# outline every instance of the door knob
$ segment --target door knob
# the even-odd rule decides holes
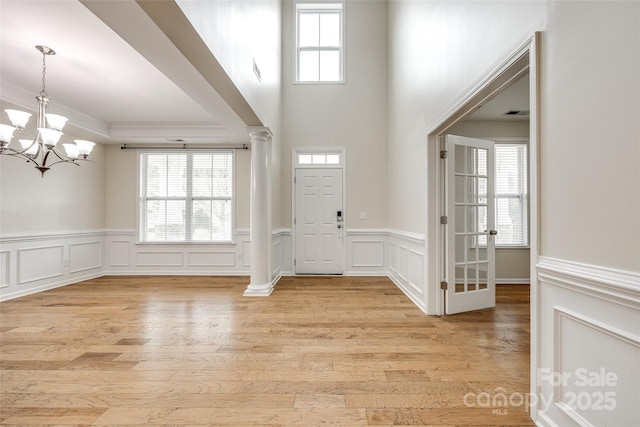
[[[498,231],[496,230],[490,230],[489,233],[490,235],[494,236],[498,234]]]
[[[339,224],[336,226],[340,229],[343,227],[341,226],[343,225]]]

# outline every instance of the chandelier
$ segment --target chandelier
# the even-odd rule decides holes
[[[55,51],[48,47],[39,45],[35,48],[42,53],[42,90],[36,98],[38,103],[37,124],[37,130],[34,137],[28,135],[25,130],[31,114],[26,112],[12,109],[5,110],[12,125],[0,124],[0,155],[6,155],[20,158],[34,164],[36,169],[40,171],[42,175],[53,165],[63,163],[69,163],[78,165],[77,160],[86,160],[95,145],[93,142],[84,140],[75,140],[75,144],[69,143],[64,143],[65,154],[55,147],[63,134],[62,130],[68,119],[62,116],[45,112],[50,101],[47,97],[46,86],[46,56],[55,55]],[[15,134],[28,137],[24,139],[18,139],[19,147],[9,146]]]

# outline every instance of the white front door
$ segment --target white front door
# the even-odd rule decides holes
[[[495,306],[495,252],[494,179],[494,142],[450,135],[446,135],[447,164],[446,168],[447,228],[446,274],[447,280],[446,303],[446,313],[451,314],[487,308]]]
[[[294,220],[295,234],[295,264],[294,268],[296,274],[343,274],[343,247],[344,225],[342,169],[331,169],[327,168],[311,169],[304,168],[295,170],[295,216]]]

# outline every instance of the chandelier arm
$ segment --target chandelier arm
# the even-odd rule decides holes
[[[21,151],[17,151],[13,149],[9,148],[8,148],[4,150],[2,154],[10,156],[19,158],[35,164],[37,168],[41,165],[35,160],[35,159],[28,155],[24,154],[25,150]],[[10,151],[13,153],[6,153],[6,151]]]
[[[21,150],[16,150],[12,148],[7,148],[4,150],[9,150],[13,151],[17,155],[21,155],[27,157],[28,157],[32,160],[28,154],[24,154],[35,144],[38,144],[37,139],[34,139],[30,145],[25,148]],[[35,156],[32,157],[36,158],[39,153],[39,151],[42,147],[39,145],[38,150],[38,151]]]
[[[60,161],[74,162],[73,161],[75,160],[71,158],[58,151],[56,148],[51,148],[47,154],[47,155],[52,152],[61,160],[55,163],[60,163]]]
[[[66,160],[62,159],[54,162],[48,165],[42,167],[46,167],[47,169],[53,166],[54,165],[61,163],[67,163],[72,164],[77,166],[81,166],[76,161],[72,160]]]

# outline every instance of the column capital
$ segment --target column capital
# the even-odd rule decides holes
[[[267,127],[261,126],[249,126],[245,128],[252,139],[257,138],[255,139],[262,138],[267,139],[273,136],[273,134],[271,130]]]

